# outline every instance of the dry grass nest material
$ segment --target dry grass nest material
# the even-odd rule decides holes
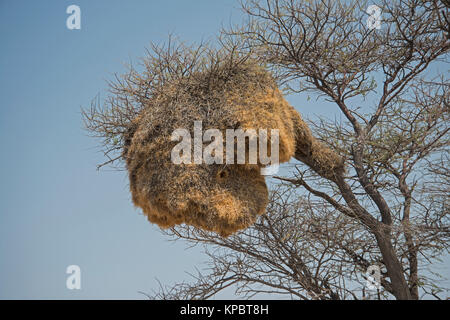
[[[279,162],[284,162],[295,156],[306,163],[323,176],[335,171],[337,167],[341,167],[340,158],[313,138],[307,126],[296,111],[283,97],[271,75],[256,63],[249,60],[244,62],[233,64],[224,63],[212,66],[209,70],[190,74],[167,82],[157,90],[149,102],[132,123],[126,135],[123,155],[127,166],[133,203],[142,209],[149,221],[165,228],[184,223],[226,236],[251,225],[259,215],[264,213],[268,200],[268,192],[264,177],[260,173],[261,164],[174,164],[171,160],[171,150],[178,143],[171,140],[172,131],[179,128],[187,128],[193,134],[193,125],[196,120],[202,120],[203,131],[212,128],[221,130],[225,141],[225,129],[279,129]]]

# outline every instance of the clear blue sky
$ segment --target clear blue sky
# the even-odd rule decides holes
[[[223,24],[240,20],[239,2],[234,0],[156,1],[48,1],[34,1],[0,0],[0,146],[0,299],[47,299],[110,298],[117,299],[144,298],[138,291],[148,292],[157,287],[156,277],[165,284],[190,279],[184,271],[194,271],[205,259],[198,249],[185,250],[183,243],[171,243],[131,205],[126,173],[106,170],[97,172],[95,166],[104,159],[96,147],[98,142],[88,137],[82,128],[80,106],[87,106],[95,95],[105,93],[106,85],[105,80],[111,78],[112,73],[124,71],[123,64],[142,56],[150,41],[159,42],[166,40],[168,33],[173,32],[187,42],[213,38]],[[66,286],[66,267],[73,264],[80,265],[82,273],[82,290],[68,290]],[[73,3],[81,7],[81,30],[67,30],[66,25],[66,8]],[[302,114],[317,112],[317,105],[295,97],[294,105],[303,105]],[[222,297],[233,298],[231,293]]]

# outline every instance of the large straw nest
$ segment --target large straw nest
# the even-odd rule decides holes
[[[259,215],[263,214],[268,201],[268,193],[264,176],[259,172],[263,164],[174,164],[171,160],[171,151],[178,141],[170,141],[173,131],[180,128],[188,129],[193,137],[194,121],[202,120],[203,132],[209,128],[219,129],[222,133],[225,144],[225,129],[279,129],[279,162],[285,162],[294,156],[309,165],[321,175],[331,177],[338,167],[342,167],[340,158],[313,138],[307,126],[296,111],[283,97],[269,73],[251,60],[237,64],[225,64],[215,66],[206,72],[200,72],[168,82],[159,91],[133,122],[125,140],[124,156],[128,170],[133,203],[142,209],[148,220],[164,228],[184,223],[225,236],[251,225]]]

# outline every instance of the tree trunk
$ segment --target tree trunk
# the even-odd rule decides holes
[[[377,242],[383,258],[383,261],[386,267],[388,275],[391,281],[392,289],[394,296],[399,300],[411,300],[412,298],[408,285],[404,277],[403,270],[402,266],[398,259],[392,246],[390,239],[390,232],[387,230],[379,230],[374,232]]]
[[[393,295],[399,300],[408,300],[412,299],[408,285],[404,277],[402,266],[396,255],[391,243],[391,235],[389,226],[381,222],[379,222],[372,216],[359,204],[352,191],[345,181],[344,176],[337,176],[336,182],[344,199],[356,215],[356,218],[360,220],[375,236],[379,248],[391,282],[392,290]]]

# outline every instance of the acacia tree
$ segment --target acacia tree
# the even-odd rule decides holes
[[[248,19],[244,23],[225,31],[221,41],[224,46],[235,46],[258,59],[270,69],[288,92],[313,94],[334,104],[343,116],[339,121],[321,118],[311,123],[315,135],[346,159],[347,173],[333,181],[319,176],[303,165],[298,165],[292,177],[278,177],[284,184],[274,189],[267,213],[252,227],[229,238],[218,238],[211,234],[188,227],[177,227],[165,233],[176,239],[185,239],[194,244],[205,244],[210,261],[210,270],[193,276],[197,281],[161,287],[155,298],[207,298],[234,284],[237,293],[249,297],[261,292],[285,294],[302,299],[321,299],[366,298],[370,296],[364,287],[364,274],[369,266],[376,265],[381,269],[381,280],[375,298],[417,299],[426,293],[440,299],[443,289],[431,264],[448,252],[449,226],[449,88],[447,75],[449,42],[448,9],[445,2],[417,0],[380,1],[376,3],[381,12],[379,29],[369,26],[368,2],[323,0],[310,1],[268,0],[245,2],[242,7]]]
[[[208,258],[208,268],[195,274],[193,281],[161,286],[152,297],[167,299],[203,299],[211,297],[226,288],[233,287],[238,295],[249,298],[259,293],[279,294],[301,299],[345,299],[378,298],[417,299],[423,296],[442,298],[445,292],[434,263],[448,253],[450,176],[449,171],[449,81],[445,70],[448,66],[448,52],[450,48],[448,8],[444,1],[406,0],[382,1],[375,3],[381,10],[379,30],[367,23],[369,3],[362,1],[307,0],[268,0],[264,2],[251,1],[241,4],[247,19],[240,25],[225,30],[220,38],[222,47],[218,52],[203,45],[196,47],[179,46],[153,47],[147,58],[143,59],[144,72],[139,73],[134,68],[111,84],[111,95],[102,109],[97,104],[83,112],[88,131],[102,138],[109,164],[120,160],[127,132],[136,116],[167,78],[185,77],[215,62],[226,52],[258,60],[269,69],[287,93],[313,95],[334,105],[337,111],[335,120],[320,116],[309,123],[314,135],[345,159],[346,171],[343,175],[330,179],[320,176],[304,164],[296,163],[290,175],[275,178],[267,211],[253,226],[226,238],[188,226],[180,226],[163,231],[171,240],[185,240],[190,245],[203,245]],[[372,265],[380,269],[379,287],[375,292],[366,289],[366,271]]]

